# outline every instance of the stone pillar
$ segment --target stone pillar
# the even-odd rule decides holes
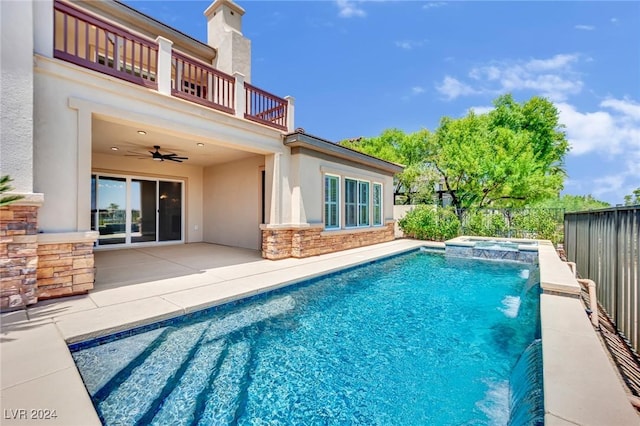
[[[43,202],[40,194],[25,197],[25,198],[8,206],[0,207],[0,311],[6,311],[24,308],[37,302],[37,280],[36,276],[38,263],[37,246],[37,218],[39,205]]]
[[[52,234],[38,234],[38,242],[37,291],[39,299],[46,299],[86,293],[93,288],[95,278],[93,245],[98,237],[98,232],[94,231],[64,233]]]

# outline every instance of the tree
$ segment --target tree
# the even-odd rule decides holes
[[[2,195],[13,190],[10,184],[12,180],[8,175],[4,175],[0,177],[0,207],[6,206],[10,204],[23,198],[23,196],[15,194]]]
[[[340,145],[392,162],[404,165],[405,169],[395,177],[395,195],[401,194],[406,196],[405,203],[410,204],[417,202],[424,202],[432,197],[434,184],[439,179],[426,162],[426,153],[427,141],[431,135],[427,129],[405,135],[400,129],[386,129],[379,137],[365,138],[363,137],[341,141]]]
[[[592,195],[572,195],[566,194],[560,197],[551,198],[535,203],[529,205],[528,207],[536,209],[563,209],[567,212],[583,211],[592,210],[610,207],[609,203],[595,199]]]
[[[640,205],[640,187],[639,187],[632,191],[632,194],[626,195],[624,197],[624,204],[625,206],[629,206]]]
[[[504,95],[494,101],[495,109],[488,114],[476,115],[472,110],[467,116],[457,119],[443,117],[433,137],[427,138],[426,162],[441,175],[445,190],[451,197],[453,206],[461,217],[463,209],[494,207],[521,207],[533,202],[556,196],[561,189],[564,178],[563,158],[570,148],[558,119],[558,112],[552,103],[537,96],[522,104],[516,103],[510,95]]]

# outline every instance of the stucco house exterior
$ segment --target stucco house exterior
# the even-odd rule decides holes
[[[42,299],[87,292],[94,284],[94,251],[152,245],[203,242],[260,250],[266,259],[303,257],[393,240],[393,175],[403,167],[338,146],[295,127],[293,98],[276,96],[251,84],[251,42],[242,35],[242,8],[230,0],[217,0],[204,12],[208,25],[208,41],[203,43],[116,1],[24,0],[0,2],[2,117],[0,163],[2,175],[11,175],[14,191],[25,198],[0,210],[1,309],[21,308]]]

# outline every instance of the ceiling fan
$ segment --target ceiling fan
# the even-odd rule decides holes
[[[161,147],[157,145],[153,147],[156,151],[148,151],[151,155],[152,160],[157,161],[163,161],[167,160],[177,162],[183,162],[183,160],[188,160],[188,157],[183,157],[178,155],[174,153],[167,154],[163,154],[159,151]],[[145,159],[150,158],[145,154],[132,152],[132,155],[127,156],[139,156],[140,159]]]

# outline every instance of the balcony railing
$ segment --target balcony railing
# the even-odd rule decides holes
[[[54,19],[54,57],[106,74],[144,86],[157,89],[157,77],[158,47],[156,43],[100,20],[68,5],[60,2],[55,2]]]
[[[245,82],[246,103],[245,118],[257,122],[284,130],[287,130],[287,100],[278,97],[249,84]]]
[[[281,130],[292,130],[293,102],[276,96],[244,82],[242,74],[231,76],[214,68],[209,64],[174,50],[171,41],[158,37],[155,41],[134,33],[64,2],[56,0],[54,4],[54,57],[105,74],[156,90],[160,92]]]
[[[232,114],[234,114],[235,79],[230,76],[215,69],[210,66],[190,58],[178,52],[172,51],[172,95]]]

